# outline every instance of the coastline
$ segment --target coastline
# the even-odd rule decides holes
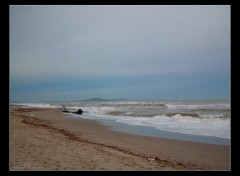
[[[230,146],[183,141],[170,139],[141,136],[123,133],[109,130],[108,128],[93,120],[77,119],[64,117],[60,109],[48,108],[20,108],[16,106],[10,106],[10,170],[230,170]]]
[[[160,130],[150,126],[132,125],[129,124],[116,121],[116,119],[106,118],[97,118],[92,116],[90,119],[88,114],[87,118],[84,114],[80,116],[75,114],[67,113],[64,114],[65,117],[81,119],[87,119],[94,120],[107,127],[112,131],[117,131],[123,133],[131,134],[141,136],[145,136],[161,138],[173,139],[177,140],[186,141],[196,142],[212,144],[223,145],[228,145],[228,147],[231,143],[231,140],[227,138],[221,138],[213,136],[207,136],[197,135],[168,131]]]

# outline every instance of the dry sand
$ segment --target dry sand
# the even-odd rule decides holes
[[[26,108],[20,108],[16,106],[10,106],[10,162],[9,164],[10,170],[106,170],[199,170],[230,170],[230,146],[190,142],[168,139],[141,136],[125,134],[118,132],[112,131],[96,122],[97,121],[70,118],[64,117],[60,109]]]

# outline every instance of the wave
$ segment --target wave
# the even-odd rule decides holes
[[[29,103],[10,103],[12,104],[30,107],[53,108],[60,108],[63,103],[67,109],[75,111],[80,108],[84,111],[81,116],[77,115],[76,118],[111,118],[119,122],[134,125],[140,125],[149,126],[160,130],[176,132],[190,134],[210,136],[214,136],[224,138],[230,138],[230,104],[219,102],[221,103],[196,103],[186,102],[154,101],[131,101],[121,100],[123,101],[89,102],[61,102],[51,103],[47,102]]]
[[[205,114],[191,113],[179,112],[175,112],[173,113],[169,113],[165,115],[169,117],[175,117],[173,116],[179,115],[183,117],[187,117],[186,116],[188,117],[195,118],[202,118],[200,119],[207,118],[230,118],[230,116],[226,114]]]
[[[31,107],[42,108],[59,108],[62,106],[50,104],[44,103],[11,103],[11,105],[15,105],[27,107]]]
[[[182,105],[178,104],[167,104],[167,108],[170,109],[184,109],[199,110],[226,110],[230,109],[230,104],[212,104],[196,105],[186,105],[180,104]]]
[[[112,116],[122,116],[127,113],[120,111],[109,111],[111,112],[107,112],[106,114]]]
[[[152,118],[128,117],[123,117],[119,119],[116,120],[119,122],[124,123],[132,125],[137,125],[148,126],[153,127],[160,130],[169,131],[188,134],[197,135],[209,136],[213,136],[222,138],[226,138],[230,139],[230,120],[228,119],[212,118],[203,119],[199,118],[193,118],[189,116],[183,116],[179,114],[175,114],[177,115],[171,117],[164,115],[158,115]]]
[[[186,117],[184,116],[196,117],[196,118],[200,116],[196,113],[183,113],[179,112],[175,112],[173,113],[169,113],[165,115],[171,117],[178,115],[182,115],[180,116]]]
[[[116,105],[121,106],[127,106],[131,105],[140,106],[156,106],[163,107],[167,107],[165,103],[163,102],[156,102],[140,101],[123,101],[115,102],[117,101],[113,101],[109,102],[104,103],[106,104]]]

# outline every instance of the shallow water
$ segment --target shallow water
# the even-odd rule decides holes
[[[161,137],[173,138],[203,142],[217,143],[228,144],[230,143],[230,123],[231,119],[230,106],[230,100],[110,100],[106,101],[78,101],[56,102],[30,102],[24,103],[20,102],[14,104],[19,104],[31,107],[53,107],[51,108],[60,107],[63,103],[67,109],[71,111],[75,111],[81,108],[84,113],[76,118],[96,119],[105,124],[113,123],[116,128],[115,130],[119,130],[126,131],[130,133],[137,133],[141,135],[148,135],[156,137],[160,136]]]
[[[95,116],[90,117],[87,115],[80,115],[65,113],[65,116],[69,118],[75,118],[92,119],[96,120],[102,124],[102,125],[107,126],[110,130],[131,134],[144,136],[155,137],[173,139],[188,141],[198,142],[214,144],[225,145],[230,145],[231,142],[230,139],[210,136],[193,135],[168,131],[160,130],[153,127],[145,126],[134,125],[130,125],[125,123],[120,123],[115,120],[116,119],[103,118],[93,117]]]

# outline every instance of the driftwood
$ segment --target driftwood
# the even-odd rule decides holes
[[[63,107],[63,111],[61,112],[72,113],[81,115],[83,112],[82,108],[81,110],[80,108],[79,110],[75,112],[71,112],[66,109],[64,105],[62,105]]]
[[[67,110],[64,105],[62,105],[64,110],[61,112],[65,112],[69,113],[71,112]]]
[[[78,111],[74,112],[76,114],[82,114],[83,112],[80,108]]]

